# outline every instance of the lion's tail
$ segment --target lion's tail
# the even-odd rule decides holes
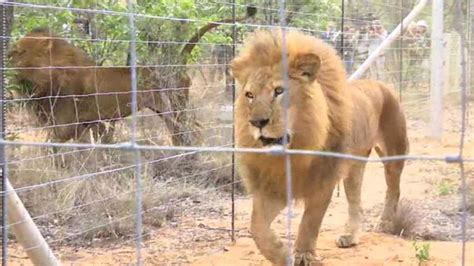
[[[376,81],[377,87],[381,90],[383,103],[379,126],[380,134],[384,141],[387,150],[388,156],[409,154],[409,143],[407,135],[407,126],[404,112],[400,102],[394,91],[382,82]]]

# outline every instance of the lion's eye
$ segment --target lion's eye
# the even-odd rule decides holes
[[[283,93],[284,92],[284,88],[280,86],[276,87],[274,90],[275,96],[277,96]]]
[[[247,98],[251,99],[255,98],[254,97],[253,93],[249,92],[246,92],[245,95]]]

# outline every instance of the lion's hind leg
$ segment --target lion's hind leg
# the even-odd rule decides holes
[[[381,115],[377,143],[375,149],[379,157],[383,158],[389,156],[406,155],[409,151],[409,142],[407,137],[406,120],[402,110],[398,101],[392,91],[382,86],[384,94],[384,110]],[[391,160],[389,161],[383,161],[387,187],[384,207],[381,218],[381,222],[378,228],[382,231],[388,232],[392,230],[393,225],[392,221],[396,214],[400,195],[400,178],[405,164],[405,160]]]
[[[391,231],[393,224],[392,222],[396,214],[399,200],[400,196],[400,180],[401,176],[404,166],[405,160],[396,160],[394,161],[386,161],[382,164],[384,164],[385,179],[386,181],[387,187],[384,206],[379,227],[379,230],[386,232]],[[406,154],[402,146],[397,147],[392,149],[377,147],[375,149],[380,157],[392,156],[397,155],[402,155]]]
[[[288,256],[288,252],[287,248],[270,227],[275,218],[285,206],[285,202],[280,200],[262,195],[255,195],[253,201],[253,208],[251,220],[251,232],[257,247],[263,255],[275,265],[286,265],[286,261]]]
[[[361,189],[366,162],[353,162],[353,163],[349,170],[348,175],[344,180],[344,188],[346,196],[348,203],[348,219],[345,225],[345,232],[336,239],[336,245],[341,248],[347,248],[358,244],[359,239],[360,223],[362,218],[361,195]]]

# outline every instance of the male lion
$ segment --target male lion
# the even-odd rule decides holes
[[[96,67],[96,63],[80,49],[68,42],[58,37],[45,28],[39,28],[32,31],[18,41],[12,48],[9,53],[13,66],[17,68],[17,78],[21,81],[27,81],[34,84],[34,94],[30,97],[38,103],[38,114],[41,122],[55,125],[52,136],[54,140],[63,142],[72,139],[81,139],[87,129],[94,125],[99,124],[100,129],[103,121],[116,121],[131,114],[132,110],[131,105],[132,100],[131,91],[131,71],[129,67]],[[137,72],[139,80],[137,103],[138,110],[145,108],[149,108],[162,116],[171,132],[173,143],[178,146],[186,143],[181,130],[182,124],[181,114],[170,100],[172,93],[176,97],[187,98],[187,91],[183,90],[159,92],[159,88],[154,88],[152,79],[154,72],[154,68],[139,68]],[[190,78],[182,76],[182,87],[190,87]]]
[[[356,81],[348,84],[342,62],[333,48],[316,38],[294,31],[286,32],[285,39],[288,67],[289,87],[285,87],[282,60],[282,32],[257,31],[246,40],[239,56],[233,60],[231,67],[234,75],[240,85],[240,90],[236,103],[236,143],[239,148],[258,148],[282,144],[286,138],[290,149],[330,151],[368,157],[373,147],[380,156],[402,155],[408,153],[405,119],[395,95],[381,83],[374,81]],[[347,247],[357,244],[362,210],[360,204],[361,185],[365,162],[324,156],[291,155],[292,191],[293,198],[304,202],[305,208],[295,245],[295,265],[308,265],[316,261],[315,246],[321,223],[336,184],[342,177],[349,205],[349,216],[345,233],[336,240],[338,247]],[[278,265],[285,264],[288,254],[286,247],[269,228],[276,215],[286,206],[287,190],[285,172],[285,156],[253,153],[239,153],[238,158],[238,170],[253,198],[253,210],[251,220],[251,232],[258,248],[267,259]],[[404,160],[384,162],[387,189],[382,220],[388,226],[396,210],[400,193],[399,182]],[[284,95],[289,96],[288,121],[288,131],[284,127]]]
[[[84,52],[70,43],[58,37],[46,28],[37,28],[19,40],[12,48],[9,53],[12,65],[17,69],[17,77],[20,82],[27,81],[34,86],[33,95],[27,95],[38,103],[35,110],[41,123],[46,123],[54,125],[52,135],[53,140],[64,142],[73,139],[81,140],[89,128],[94,129],[99,137],[104,129],[103,121],[114,122],[131,114],[131,71],[129,67],[95,67],[96,63]],[[200,126],[193,118],[194,113],[187,110],[191,80],[186,71],[186,66],[193,50],[207,32],[226,23],[241,22],[254,17],[257,11],[256,7],[248,6],[245,15],[239,18],[228,18],[205,24],[184,44],[180,53],[171,55],[174,62],[167,68],[141,67],[137,69],[139,82],[138,91],[138,109],[148,108],[156,112],[163,118],[170,133],[174,145],[190,145],[191,140],[199,136],[198,130],[191,130],[190,126]]]

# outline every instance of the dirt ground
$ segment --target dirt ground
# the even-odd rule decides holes
[[[461,197],[459,192],[460,174],[458,164],[448,164],[443,161],[408,161],[402,179],[402,200],[414,208],[417,225],[412,236],[407,238],[378,233],[374,230],[383,202],[385,187],[381,163],[372,163],[368,165],[365,176],[363,190],[363,204],[365,213],[364,230],[360,245],[349,249],[337,249],[334,240],[343,229],[347,207],[342,189],[339,197],[335,194],[324,220],[318,243],[317,251],[324,265],[418,265],[413,238],[421,239],[417,245],[429,243],[430,258],[427,265],[461,265],[461,213],[460,205]],[[236,242],[230,241],[230,204],[229,195],[215,194],[217,195],[203,195],[185,202],[186,208],[171,221],[158,229],[146,233],[142,248],[142,257],[146,265],[270,265],[259,253],[248,231],[251,208],[251,199],[247,196],[239,196],[236,202],[235,232]],[[64,265],[119,265],[134,264],[136,257],[133,239],[93,248],[52,247]],[[445,119],[446,133],[441,141],[426,138],[427,124],[419,119],[410,119],[409,123],[411,148],[411,155],[443,155],[457,154],[459,145],[458,120],[452,117],[459,117],[458,111],[450,111]],[[466,265],[474,265],[474,218],[472,208],[467,223]],[[31,265],[23,250],[15,243],[9,249],[9,265]],[[474,120],[471,115],[465,146],[465,157],[474,158],[474,137],[473,133]],[[283,238],[286,233],[286,216],[283,212],[274,223],[274,228]],[[293,239],[302,213],[301,207],[296,205],[291,225]],[[474,185],[474,162],[465,164],[467,181]]]

